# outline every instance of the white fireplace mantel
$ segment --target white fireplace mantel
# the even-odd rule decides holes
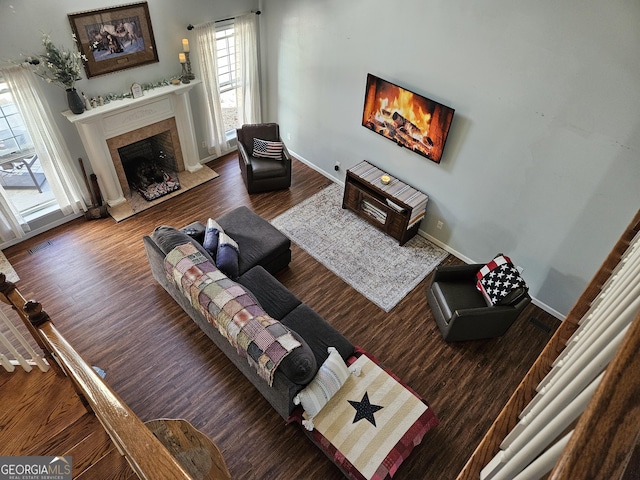
[[[117,100],[76,115],[69,111],[62,112],[64,116],[75,125],[79,133],[93,171],[97,176],[101,192],[110,207],[126,202],[107,143],[108,139],[136,130],[169,118],[175,117],[185,169],[192,173],[201,168],[189,98],[189,90],[201,81],[193,81],[188,84],[173,85],[156,88],[145,92],[141,98]]]

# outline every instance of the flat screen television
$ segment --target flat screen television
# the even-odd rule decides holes
[[[435,162],[440,163],[454,113],[453,109],[368,73],[362,121],[363,126],[395,142],[400,146],[405,147]]]

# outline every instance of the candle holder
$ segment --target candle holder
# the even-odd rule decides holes
[[[186,63],[187,77],[190,81],[191,80],[195,79],[195,75],[192,72],[190,60],[190,52],[186,51],[185,50]]]
[[[186,63],[181,63],[182,68],[181,79],[182,83],[186,84],[190,83],[189,75],[187,70]]]

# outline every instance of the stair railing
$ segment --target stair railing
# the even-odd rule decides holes
[[[622,479],[640,435],[640,381],[637,373],[640,367],[640,216],[639,211],[528,373],[524,378],[459,475],[456,480],[486,479],[538,479],[548,474],[550,480],[584,480],[596,478]]]
[[[0,327],[4,327],[0,333],[0,365],[8,372],[14,372],[17,366],[22,367],[24,371],[28,372],[32,371],[34,366],[38,367],[43,372],[49,371],[50,367],[44,357],[38,354],[12,321],[5,313],[4,311],[0,310]]]
[[[13,283],[7,282],[4,274],[0,274],[0,292],[4,296],[3,301],[12,305],[43,350],[51,365],[56,365],[56,371],[70,378],[75,386],[78,393],[88,407],[97,417],[105,430],[138,477],[143,480],[156,480],[160,478],[183,479],[188,480],[192,478],[189,474],[135,414],[89,365],[82,358],[62,336],[39,303],[25,300]]]

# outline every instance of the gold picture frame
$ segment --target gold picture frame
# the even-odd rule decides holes
[[[87,78],[98,76],[159,61],[154,38],[147,1],[102,9],[68,14],[72,30],[75,36],[78,48],[85,58],[84,65]]]

